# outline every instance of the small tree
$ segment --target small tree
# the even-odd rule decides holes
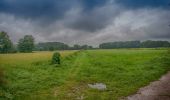
[[[24,38],[20,39],[18,42],[18,50],[21,52],[32,52],[34,47],[34,37],[31,35],[25,35]]]
[[[60,59],[61,57],[59,52],[55,52],[53,55],[52,60],[52,64],[60,64]]]
[[[7,53],[11,52],[13,44],[12,43],[7,33],[2,31],[1,33],[0,31],[0,53]]]

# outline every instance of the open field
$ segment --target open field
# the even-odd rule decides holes
[[[61,51],[62,59],[62,64],[59,66],[50,65],[50,60],[53,52],[38,52],[34,53],[4,54],[0,54],[0,66],[4,71],[6,83],[3,87],[0,88],[0,97],[3,99],[7,98],[23,100],[47,99],[68,100],[82,99],[89,100],[116,100],[122,97],[127,96],[136,92],[139,88],[148,84],[152,81],[158,79],[162,75],[166,73],[170,68],[169,64],[170,57],[166,49],[154,50],[156,49],[117,49],[113,50],[92,50],[82,51],[74,53],[75,51]],[[102,83],[106,84],[107,88],[106,90],[98,90],[89,88],[88,85],[90,83]]]

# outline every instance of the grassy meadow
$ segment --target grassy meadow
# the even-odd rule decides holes
[[[82,100],[80,99],[89,100],[116,100],[134,93],[141,87],[146,85],[150,82],[159,79],[159,77],[167,72],[170,68],[170,54],[168,54],[166,49],[115,49],[111,50],[95,50],[73,51],[61,51],[62,59],[61,65],[55,66],[50,64],[50,62],[53,52],[39,52],[29,53],[7,54],[0,54],[0,67],[4,72],[4,84],[0,88],[0,99],[29,100],[37,100],[35,99],[44,100],[48,99],[51,100]],[[89,88],[88,85],[90,83],[103,83],[107,85],[107,89],[103,91]]]

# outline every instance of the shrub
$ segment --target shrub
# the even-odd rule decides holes
[[[52,60],[52,64],[60,64],[60,53],[59,52],[55,52],[53,55]]]

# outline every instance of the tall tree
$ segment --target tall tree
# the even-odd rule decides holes
[[[20,39],[18,42],[18,50],[21,52],[32,52],[34,47],[34,37],[31,35],[25,35],[24,38]]]
[[[12,51],[12,47],[13,47],[12,43],[7,33],[3,31],[1,32],[0,33],[0,53],[8,53]]]

